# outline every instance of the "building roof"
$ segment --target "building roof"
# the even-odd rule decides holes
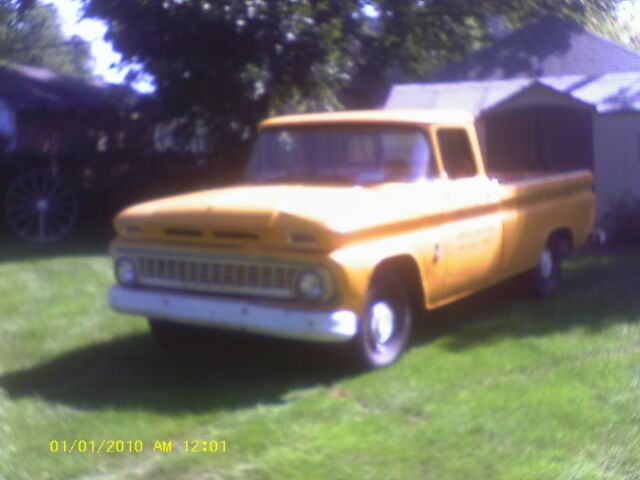
[[[9,103],[19,110],[54,110],[58,111],[75,110],[94,110],[119,107],[135,102],[137,95],[127,87],[111,84],[97,80],[88,80],[62,75],[43,68],[9,64],[0,66],[0,98]]]
[[[526,79],[501,80],[397,85],[393,87],[385,105],[386,109],[409,109],[456,108],[465,110],[478,117],[531,88],[542,88],[550,92],[561,95],[592,108],[600,113],[627,111],[640,111],[640,72],[633,73],[615,73],[603,75],[580,75]]]
[[[478,51],[461,60],[453,62],[427,79],[434,82],[511,79],[516,78],[551,77],[571,75],[597,75],[609,73],[640,72],[640,54],[602,37],[573,22],[561,19],[552,15],[545,15],[521,29],[517,30],[497,41],[493,45]]]
[[[321,123],[331,124],[342,123],[346,124],[369,123],[421,123],[425,124],[434,123],[464,124],[473,122],[474,118],[471,113],[458,109],[434,109],[426,110],[404,109],[396,109],[392,110],[367,110],[302,114],[282,116],[266,120],[260,124],[260,128],[314,125]]]

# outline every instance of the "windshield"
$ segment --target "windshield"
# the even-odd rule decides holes
[[[379,126],[316,126],[310,127],[275,128],[264,130],[259,135],[251,163],[250,172],[251,179],[255,181],[291,181],[320,182],[333,181],[360,184],[390,181],[413,181],[432,176],[435,169],[430,143],[425,133],[413,127]]]

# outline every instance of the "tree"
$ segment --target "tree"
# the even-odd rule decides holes
[[[321,108],[338,105],[336,94],[346,84],[356,66],[351,56],[357,47],[364,16],[356,0],[333,0],[293,2],[285,1],[184,1],[152,2],[99,0],[87,3],[87,14],[105,19],[109,25],[108,38],[130,63],[138,63],[155,78],[158,97],[168,118],[190,116],[205,120],[216,134],[214,144],[225,147],[237,145],[252,136],[254,125],[272,111],[286,111],[294,105],[301,108]]]
[[[587,24],[613,17],[618,0],[535,0],[517,1],[495,0],[307,0],[128,0],[85,0],[87,15],[104,19],[108,25],[108,38],[123,55],[126,62],[138,64],[156,78],[157,94],[168,117],[193,115],[206,121],[218,136],[218,146],[251,138],[256,122],[272,113],[294,110],[339,108],[344,92],[355,92],[363,78],[385,79],[389,71],[399,71],[408,79],[419,79],[448,61],[489,43],[492,39],[486,20],[490,15],[499,15],[514,28],[543,13],[554,13]],[[365,7],[378,13],[374,16],[364,14]]]
[[[64,37],[56,8],[52,5],[45,5],[31,1],[0,0],[0,62],[7,63],[17,63],[48,68],[59,73],[75,76],[89,77],[91,73],[91,54],[89,44],[79,37],[75,36],[68,40]]]

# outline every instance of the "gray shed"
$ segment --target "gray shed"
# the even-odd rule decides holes
[[[603,219],[613,199],[627,192],[640,198],[640,55],[572,24],[552,17],[545,18],[501,40],[491,47],[453,64],[436,74],[428,83],[393,86],[384,108],[461,108],[475,114],[482,149],[490,170],[564,170],[576,168],[591,168],[595,175],[599,222]],[[557,46],[548,43],[549,37],[555,39]],[[536,37],[541,45],[535,46]]]

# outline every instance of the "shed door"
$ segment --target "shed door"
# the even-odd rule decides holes
[[[487,146],[487,163],[489,171],[563,171],[581,168],[593,169],[593,125],[591,112],[568,107],[546,106],[535,106],[492,113],[486,116]]]

